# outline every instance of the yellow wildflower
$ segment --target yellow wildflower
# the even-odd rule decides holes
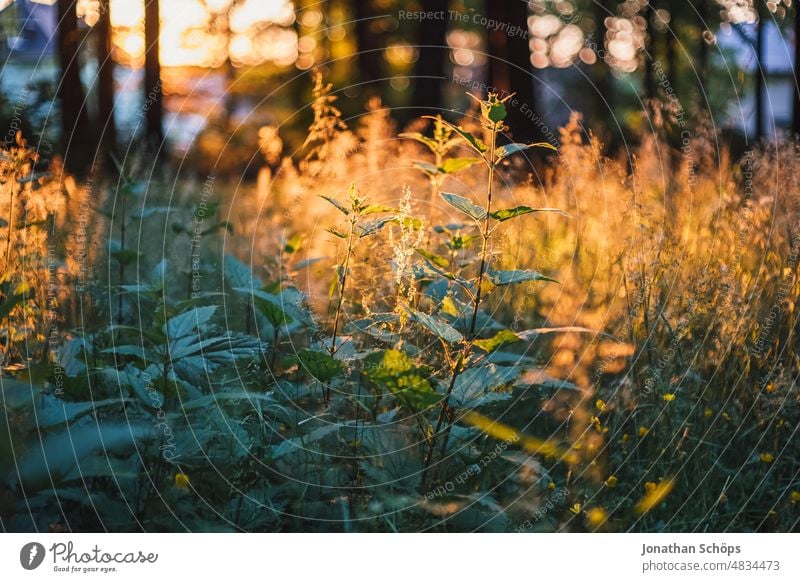
[[[667,402],[669,402],[674,401],[676,397],[676,393],[667,393],[663,395],[663,400]]]
[[[765,391],[768,393],[772,393],[776,391],[776,387],[774,383],[768,383],[765,388]]]
[[[770,453],[761,453],[759,457],[761,461],[762,462],[768,464],[773,462],[774,461],[774,457],[775,456]]]
[[[713,415],[713,411],[709,408],[706,408],[704,411],[704,416],[705,418],[709,418]]]
[[[548,489],[551,491],[555,490],[556,486],[556,484],[552,481],[548,483]]]
[[[792,491],[790,494],[790,498],[792,503],[796,503],[794,504],[800,503],[800,491]]]
[[[648,434],[649,430],[649,429],[641,425],[638,431],[638,435],[641,437],[643,437]]]
[[[177,488],[183,491],[188,491],[190,482],[189,476],[181,472],[175,474],[174,482]]]
[[[617,486],[618,480],[616,476],[612,475],[605,480],[605,485],[610,488],[613,488]]]
[[[598,399],[595,404],[596,408],[600,411],[602,412],[606,410],[606,404],[602,399]]]
[[[575,503],[570,509],[571,512],[576,515],[580,513],[582,506],[580,503]]]
[[[595,507],[587,512],[587,521],[591,527],[597,527],[603,524],[607,519],[607,514],[605,510],[601,507]]]
[[[639,514],[643,514],[648,512],[661,503],[672,490],[674,486],[674,480],[670,479],[665,479],[657,485],[653,483],[649,482],[645,484],[646,494],[635,506],[635,511]]]

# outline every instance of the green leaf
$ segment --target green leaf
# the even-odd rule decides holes
[[[362,224],[357,224],[358,235],[360,239],[371,235],[382,229],[387,224],[393,221],[396,217],[386,217],[366,222]]]
[[[442,123],[442,124],[458,134],[463,139],[474,149],[481,154],[488,151],[489,147],[481,140],[459,126],[458,127],[450,123],[439,118],[438,121]],[[437,118],[432,116],[425,116],[425,118],[430,119],[437,120]]]
[[[342,374],[344,370],[342,363],[340,361],[333,358],[326,352],[309,349],[302,349],[297,352],[296,360],[303,369],[305,371],[320,382],[327,382]]]
[[[454,385],[451,402],[454,406],[462,408],[472,408],[501,400],[509,399],[512,395],[510,391],[500,392],[494,392],[499,388],[515,382],[523,372],[522,368],[518,366],[507,367],[490,364],[480,367],[467,369],[459,375]]]
[[[430,252],[425,249],[419,248],[414,249],[428,261],[433,264],[444,269],[448,268],[450,264],[448,260],[445,258]]]
[[[412,318],[414,320],[436,336],[445,341],[451,343],[459,342],[464,340],[462,334],[455,329],[447,322],[437,317],[406,307],[406,310]]]
[[[331,197],[323,195],[320,195],[320,197],[327,201],[336,208],[342,213],[346,216],[349,216],[351,211],[337,200]]]
[[[444,161],[440,169],[443,173],[448,174],[454,173],[462,170],[482,161],[482,158],[451,158]]]
[[[120,405],[131,400],[128,399],[113,398],[111,399],[81,402],[67,402],[57,399],[48,406],[40,408],[36,411],[36,423],[39,428],[50,428],[62,424],[72,423],[78,418],[82,416],[96,411],[104,407],[115,405]]]
[[[504,103],[500,102],[496,102],[482,101],[481,104],[482,116],[493,123],[498,123],[504,120],[508,114]]]
[[[513,207],[514,208],[503,209],[490,213],[491,217],[500,222],[502,222],[525,214],[543,212],[554,212],[569,217],[569,214],[559,209],[551,208],[534,208],[524,205]]]
[[[502,330],[493,336],[492,338],[475,340],[472,344],[486,352],[491,352],[503,346],[521,341],[517,334],[509,330]]]
[[[396,210],[393,208],[385,205],[377,204],[372,204],[367,206],[359,212],[362,216],[377,213],[395,212]]]
[[[365,367],[364,374],[375,384],[379,387],[388,390],[411,409],[417,411],[421,411],[436,405],[440,401],[440,397],[435,391],[430,381],[430,370],[424,367],[417,367],[405,352],[397,350],[387,350],[368,355],[365,359]]]
[[[250,267],[237,259],[231,255],[225,254],[223,264],[223,275],[225,280],[231,287],[240,288],[259,289],[263,285],[260,279],[254,275]]]
[[[62,482],[79,462],[95,453],[102,453],[107,456],[121,454],[142,446],[141,441],[154,435],[153,427],[148,424],[137,424],[133,422],[111,422],[99,420],[71,427],[67,430],[49,435],[32,443],[18,462],[16,474],[26,491],[33,492],[52,487]]]
[[[442,169],[433,164],[426,162],[416,161],[412,163],[414,168],[421,170],[427,174],[432,176],[441,173]]]
[[[295,320],[285,311],[282,298],[280,296],[260,290],[241,288],[236,288],[235,291],[250,295],[252,298],[255,306],[261,314],[265,316],[269,322],[274,328],[283,325],[289,325]]]
[[[496,160],[500,161],[516,153],[532,148],[538,147],[545,148],[557,151],[557,148],[547,142],[538,142],[540,143],[527,144],[515,143],[509,144],[496,148],[495,155]]]
[[[484,209],[474,204],[466,198],[452,193],[443,192],[439,194],[447,203],[473,219],[477,222],[486,218],[486,213]]]
[[[345,425],[349,424],[348,422],[340,423],[332,423],[318,428],[311,431],[307,434],[300,437],[285,440],[278,445],[272,448],[270,455],[271,459],[274,460],[281,458],[294,451],[302,451],[306,450],[307,446],[319,441],[329,435],[337,432]]]
[[[171,341],[177,340],[193,334],[192,332],[197,328],[201,328],[207,324],[216,311],[217,307],[212,305],[195,308],[180,314],[169,319],[167,323],[163,326],[162,331],[168,336]]]
[[[438,144],[433,140],[427,137],[420,133],[416,132],[405,132],[399,134],[399,137],[404,138],[412,139],[424,145],[429,148],[432,152],[436,152],[437,146]]]
[[[546,281],[559,283],[559,282],[540,273],[532,270],[505,270],[497,271],[490,269],[487,272],[489,280],[495,285],[500,286],[522,283],[532,281]]]
[[[334,227],[324,229],[328,232],[341,239],[346,239],[348,235],[340,231]]]

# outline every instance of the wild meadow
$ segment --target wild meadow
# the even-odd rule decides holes
[[[478,94],[463,119],[426,115],[401,128],[376,98],[359,118],[344,120],[330,86],[317,77],[310,108],[314,117],[301,148],[287,152],[279,125],[261,127],[257,157],[258,179],[251,184],[210,173],[178,177],[136,157],[89,178],[76,178],[53,161],[43,165],[21,134],[2,151],[0,213],[1,308],[0,524],[5,531],[325,531],[365,532],[460,531],[535,532],[794,531],[800,519],[800,410],[797,305],[800,289],[800,148],[789,140],[731,153],[708,122],[681,133],[658,103],[649,104],[654,129],[629,147],[612,153],[577,115],[545,143],[514,143],[507,98]]]

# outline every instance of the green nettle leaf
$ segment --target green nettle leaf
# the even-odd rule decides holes
[[[439,121],[444,126],[455,132],[480,154],[488,151],[489,147],[481,140],[462,128],[451,124],[439,118],[431,116],[424,116],[424,118]]]
[[[486,213],[484,209],[474,204],[466,198],[455,194],[445,192],[441,192],[440,195],[447,203],[462,212],[477,222],[486,218]]]
[[[491,217],[500,222],[502,222],[525,214],[543,212],[554,212],[569,217],[570,215],[562,210],[554,208],[534,208],[524,205],[513,207],[514,208],[503,209],[490,213]]]
[[[448,268],[450,264],[446,258],[440,256],[421,248],[417,248],[416,251],[427,260],[432,263],[439,267],[444,268]]]
[[[360,213],[362,216],[377,213],[394,212],[397,211],[393,208],[385,205],[377,204],[371,204],[362,209]]]
[[[481,104],[482,116],[486,119],[494,123],[498,123],[504,120],[508,114],[504,103],[500,102],[494,102],[482,101]]]
[[[363,238],[371,235],[379,231],[387,224],[393,221],[395,217],[387,217],[370,221],[357,225],[357,227],[359,238]]]
[[[342,239],[346,239],[348,235],[340,231],[334,227],[324,229],[335,236]]]
[[[430,175],[435,175],[441,172],[441,169],[435,165],[427,162],[419,161],[415,161],[412,165],[417,169],[421,170]]]
[[[404,352],[397,350],[387,350],[380,352],[372,353],[365,358],[365,365],[364,374],[378,387],[388,390],[411,409],[417,411],[424,410],[438,404],[440,397],[434,389],[430,381],[430,369],[417,366]]]
[[[445,341],[451,343],[459,342],[464,340],[462,334],[455,329],[447,322],[437,317],[407,307],[406,310],[414,320],[436,336]]]
[[[466,369],[458,378],[455,383],[451,401],[454,406],[461,408],[472,408],[511,398],[511,391],[499,392],[495,390],[513,383],[522,374],[523,370],[521,366],[498,366],[491,364],[479,367]]]
[[[327,382],[342,374],[344,370],[343,366],[341,362],[333,358],[326,352],[308,349],[298,350],[296,359],[300,366],[309,374],[321,382]]]
[[[424,145],[429,148],[433,152],[435,152],[437,147],[437,143],[433,140],[417,132],[405,132],[399,134],[399,137],[412,139]]]
[[[331,197],[326,196],[321,194],[321,197],[332,205],[336,208],[342,213],[346,216],[350,215],[351,210],[346,207],[337,200]]]
[[[255,305],[259,312],[264,315],[273,327],[292,324],[293,320],[284,310],[280,304],[280,299],[275,296],[268,298],[259,296],[254,299]]]
[[[262,287],[262,282],[258,277],[254,276],[250,267],[232,256],[226,254],[223,263],[223,275],[225,280],[233,287],[253,289],[257,289]]]
[[[496,148],[495,153],[495,158],[499,161],[504,159],[514,154],[531,148],[540,147],[557,151],[557,148],[547,142],[539,142],[532,144],[527,144],[515,143],[509,144]]]
[[[494,285],[499,286],[522,283],[532,281],[546,281],[559,283],[555,279],[545,276],[538,272],[531,270],[505,270],[497,271],[489,269],[487,273],[489,279]]]
[[[451,158],[444,161],[440,169],[443,173],[448,174],[454,173],[462,170],[482,161],[482,158]]]
[[[502,330],[493,336],[492,338],[475,340],[473,344],[484,351],[491,352],[498,349],[503,346],[521,341],[519,336],[511,330]]]

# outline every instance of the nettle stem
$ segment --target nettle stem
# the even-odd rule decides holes
[[[483,226],[479,271],[473,309],[473,313],[469,331],[469,341],[471,342],[475,336],[475,331],[479,309],[482,299],[482,289],[488,261],[489,243],[491,235],[490,224],[491,217],[490,216],[493,192],[493,186],[496,163],[495,157],[496,137],[498,129],[496,125],[492,130],[488,164],[489,165],[488,176],[487,201]]]
[[[350,222],[350,228],[347,243],[347,248],[344,262],[342,266],[342,271],[338,275],[338,295],[337,306],[335,311],[331,344],[328,349],[330,356],[333,357],[337,350],[336,345],[337,336],[344,303],[345,292],[349,269],[349,265],[353,250],[357,222],[358,218],[354,215]],[[330,388],[331,387],[327,386],[325,398],[327,402],[330,398]]]
[[[496,137],[502,126],[502,122],[497,122],[491,128],[489,156],[486,160],[488,167],[487,199],[482,227],[482,240],[479,269],[476,292],[473,300],[473,310],[468,335],[463,350],[458,356],[451,372],[451,377],[435,426],[433,434],[427,439],[428,447],[421,476],[421,488],[424,488],[435,450],[437,437],[447,418],[442,441],[441,456],[445,455],[452,425],[453,418],[450,409],[449,402],[457,380],[460,375],[466,368],[465,363],[476,336],[476,325],[481,304],[484,298],[482,289],[488,265],[489,245],[491,234],[490,214],[492,205],[493,187],[496,168]]]

